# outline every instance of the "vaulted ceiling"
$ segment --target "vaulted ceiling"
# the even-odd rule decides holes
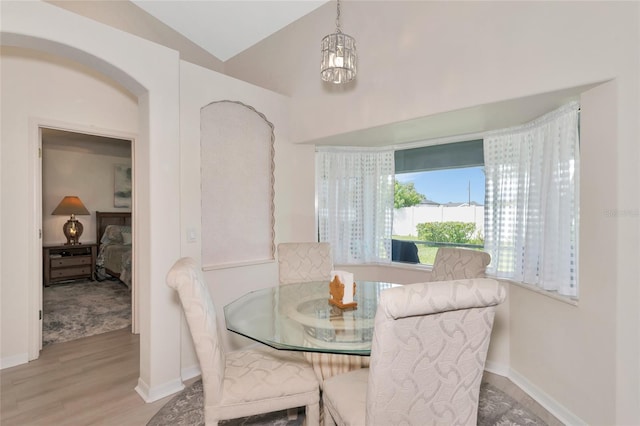
[[[178,0],[160,1],[135,0],[131,2],[207,51],[222,61],[227,60],[324,4],[328,0],[250,1],[204,1]]]

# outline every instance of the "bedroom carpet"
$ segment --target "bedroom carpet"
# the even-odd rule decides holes
[[[131,294],[129,290],[122,282],[115,280],[105,280],[103,281],[75,281],[63,284],[56,284],[43,288],[43,347],[49,345],[116,330],[131,326]]]
[[[481,386],[478,416],[478,426],[532,426],[537,425],[546,426],[546,423],[521,404],[491,384],[484,382]],[[204,425],[204,418],[202,384],[202,380],[197,380],[173,398],[148,422],[146,426],[199,426]],[[232,426],[295,426],[302,425],[304,420],[304,410],[299,408],[299,413],[296,419],[288,419],[286,411],[277,412],[220,422],[219,425]]]

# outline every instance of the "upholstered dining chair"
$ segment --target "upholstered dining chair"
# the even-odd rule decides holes
[[[323,242],[295,242],[293,243],[282,243],[278,244],[277,248],[279,272],[279,280],[280,284],[331,280],[331,272],[333,268],[333,263],[330,243]]]
[[[488,253],[477,250],[449,247],[440,247],[437,252],[431,274],[430,281],[440,281],[461,279],[484,278],[487,267],[491,261],[491,257]]]
[[[324,424],[381,426],[394,425],[476,425],[477,419],[479,393],[496,306],[505,300],[505,289],[494,279],[478,279],[420,283],[385,290],[381,295],[375,319],[370,368],[352,371],[326,380],[323,387]]]
[[[279,271],[279,281],[281,285],[285,284],[318,281],[330,282],[333,263],[331,248],[330,244],[325,242],[293,242],[291,243],[280,243],[277,247]],[[306,352],[304,356],[311,364],[321,385],[323,380],[334,375],[368,366],[369,358],[364,356]]]
[[[297,354],[266,348],[225,353],[219,340],[215,309],[205,282],[195,260],[188,258],[182,258],[173,265],[167,276],[167,284],[177,292],[185,314],[201,368],[204,393],[205,422],[207,426],[217,425],[219,421],[299,407],[306,407],[306,421],[308,425],[318,425],[320,417],[319,407],[320,397],[319,385],[313,370],[303,358]]]

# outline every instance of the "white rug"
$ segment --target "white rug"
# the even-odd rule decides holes
[[[122,282],[114,280],[102,281],[75,281],[63,284],[56,284],[43,288],[43,347],[51,344],[63,342],[116,330],[131,326],[131,294],[128,288]]]

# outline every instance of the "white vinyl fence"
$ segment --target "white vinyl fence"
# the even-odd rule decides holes
[[[417,237],[417,230],[416,226],[418,223],[433,222],[446,222],[453,221],[469,223],[476,223],[476,228],[484,237],[484,206],[459,206],[429,205],[419,205],[394,210],[393,235],[408,236],[412,236]]]

